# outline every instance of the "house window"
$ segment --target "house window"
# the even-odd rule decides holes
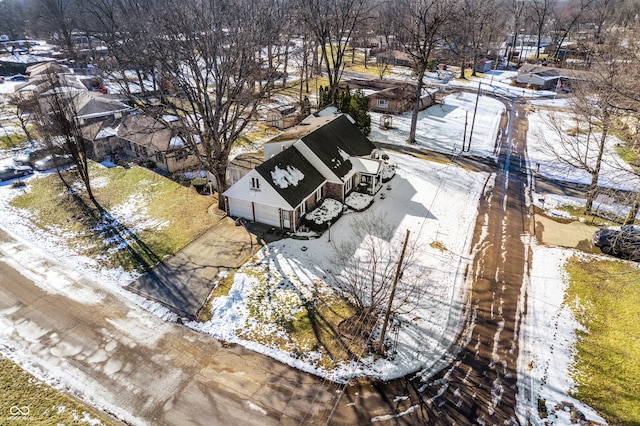
[[[345,189],[345,194],[351,190],[352,186],[352,182],[351,178],[345,182],[344,191]]]
[[[380,108],[384,108],[384,109],[388,108],[388,100],[384,99],[377,99],[377,107]]]
[[[175,151],[175,159],[177,162],[184,161],[187,159],[189,154],[187,150],[185,149],[180,149]]]
[[[255,190],[259,190],[260,186],[260,182],[258,178],[254,177],[252,177],[251,182],[251,189]]]
[[[315,198],[317,203],[322,197],[322,187],[319,187],[316,191]]]
[[[299,210],[300,212],[300,217],[302,217],[306,212],[306,202],[303,202],[300,206]]]

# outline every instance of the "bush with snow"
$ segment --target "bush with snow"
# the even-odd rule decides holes
[[[372,195],[354,192],[353,192],[347,196],[345,200],[345,204],[352,209],[360,212],[366,210],[373,202],[374,198]]]
[[[308,213],[303,218],[305,223],[310,229],[318,231],[326,229],[329,222],[335,223],[336,220],[342,215],[343,209],[343,204],[334,199],[326,198],[319,207]]]

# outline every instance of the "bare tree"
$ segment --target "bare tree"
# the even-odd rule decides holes
[[[355,30],[359,23],[368,16],[369,8],[367,0],[291,0],[310,32],[319,44],[321,61],[326,69],[329,81],[329,90],[331,99],[335,100],[338,86],[343,74],[347,52],[351,40]]]
[[[140,108],[153,115],[172,114],[179,117],[184,130],[184,138],[192,154],[197,156],[202,167],[214,177],[217,191],[221,194],[227,189],[226,172],[230,150],[240,135],[255,118],[256,111],[273,87],[278,64],[276,48],[281,42],[277,23],[281,21],[281,16],[268,11],[276,0],[207,0],[166,0],[161,8],[153,7],[153,1],[141,2],[127,0],[114,9],[111,3],[100,0],[91,0],[96,14],[102,14],[105,39],[113,55],[100,66],[108,70],[110,76],[121,81],[126,93]],[[151,96],[160,98],[160,105],[145,101]],[[221,195],[218,200],[219,208],[224,209],[224,200]],[[133,87],[129,78],[134,72],[136,76]]]
[[[552,155],[555,159],[569,167],[586,171],[591,177],[589,188],[586,195],[585,213],[591,213],[598,188],[598,183],[601,173],[607,140],[616,120],[618,109],[612,101],[611,92],[603,91],[601,86],[593,80],[575,86],[572,110],[572,121],[576,124],[573,129],[568,129],[568,121],[558,115],[550,116],[549,123],[556,140],[545,140],[545,150]],[[608,74],[607,79],[615,78],[614,68],[601,70]]]
[[[497,35],[498,29],[501,25],[501,15],[496,13],[498,6],[496,0],[460,0],[457,8],[452,11],[452,19],[458,24],[448,28],[446,37],[449,42],[449,48],[456,53],[460,62],[460,78],[465,78],[465,70],[468,62],[471,58],[472,75],[476,77],[476,65],[479,59],[487,54],[492,40]]]
[[[364,213],[354,220],[351,233],[333,244],[335,251],[328,269],[335,270],[333,281],[338,290],[354,308],[356,312],[356,326],[360,328],[364,334],[368,334],[385,312],[396,275],[400,277],[390,311],[391,315],[397,315],[408,312],[415,308],[419,295],[417,290],[419,282],[425,280],[425,274],[416,263],[418,248],[415,240],[410,240],[405,251],[403,261],[398,269],[400,252],[404,238],[394,239],[394,230],[385,217]]]
[[[451,2],[447,0],[403,0],[397,3],[401,17],[401,38],[405,51],[413,58],[416,83],[411,124],[408,140],[409,144],[415,142],[418,115],[422,96],[423,80],[432,54],[438,41],[442,38],[442,30],[450,15]]]
[[[32,130],[33,120],[38,109],[38,101],[36,97],[32,96],[24,96],[20,92],[9,95],[9,104],[15,107],[16,116],[22,130],[29,142],[35,139]]]
[[[0,20],[0,34],[9,36],[15,38],[24,37],[26,32],[26,24],[25,17],[24,2],[20,0],[4,0],[0,2],[0,16],[3,16]]]
[[[507,13],[512,16],[513,22],[512,30],[513,29],[511,41],[510,46],[510,52],[505,54],[508,62],[514,57],[514,53],[517,41],[517,36],[520,29],[524,14],[526,5],[525,0],[509,0],[507,3]]]
[[[555,51],[551,54],[551,58],[557,60],[560,50],[564,43],[580,22],[584,15],[592,0],[573,0],[557,4],[552,22],[553,27],[552,36],[553,43],[555,46]]]
[[[554,0],[530,0],[529,7],[529,16],[533,24],[537,39],[536,46],[536,59],[540,58],[540,47],[542,39],[555,5]]]
[[[63,49],[73,58],[75,57],[75,47],[72,35],[77,29],[77,18],[80,8],[80,2],[77,0],[36,0],[28,12],[32,17],[32,22],[35,22],[40,30],[46,32],[50,37],[59,42]]]
[[[40,94],[37,111],[37,122],[38,132],[48,149],[61,148],[72,157],[75,166],[72,175],[78,178],[84,187],[90,200],[97,208],[101,209],[99,204],[95,198],[92,190],[89,169],[89,160],[79,126],[73,93],[62,89],[63,84],[59,75],[52,72],[46,75],[48,90],[44,93]],[[73,188],[74,182],[69,182],[56,166],[58,175],[68,189],[75,194]]]

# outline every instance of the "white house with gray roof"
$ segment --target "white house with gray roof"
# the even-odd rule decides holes
[[[343,202],[348,194],[356,190],[374,195],[382,187],[382,172],[384,161],[378,158],[379,153],[374,144],[365,137],[348,114],[332,114],[327,116],[313,116],[269,141],[264,146],[265,162],[253,169],[224,193],[228,215],[295,231],[298,227],[305,213],[317,207],[326,197]]]

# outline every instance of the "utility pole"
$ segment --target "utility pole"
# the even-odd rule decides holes
[[[380,338],[378,346],[378,352],[382,353],[386,331],[388,324],[389,318],[391,311],[393,300],[394,300],[397,283],[399,279],[400,274],[404,256],[410,233],[411,231],[407,230],[399,261],[396,270],[393,283],[391,292],[386,310]]]
[[[468,144],[468,146],[465,151],[464,147],[463,150],[465,152],[469,152],[471,147],[471,142],[473,134],[474,126],[475,123],[478,104],[481,90],[481,82],[479,82],[477,95],[475,104],[470,133]]]

